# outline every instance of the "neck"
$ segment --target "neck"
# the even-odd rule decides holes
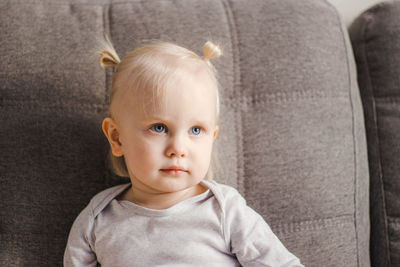
[[[140,183],[136,182],[132,184],[132,188],[126,192],[121,197],[122,200],[127,200],[132,202],[140,206],[152,209],[165,209],[169,208],[178,203],[193,196],[198,195],[208,190],[200,184],[181,190],[173,192],[161,192],[156,190],[152,190],[144,187]]]

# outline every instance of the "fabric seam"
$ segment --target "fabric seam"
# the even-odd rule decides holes
[[[344,29],[343,31],[344,26],[338,13],[337,9],[332,6],[328,1],[325,1],[335,12],[337,20],[338,21],[344,47],[345,52],[346,62],[348,77],[348,95],[350,102],[350,106],[352,113],[352,126],[353,148],[354,175],[353,177],[354,181],[353,180],[354,186],[354,224],[356,240],[357,260],[357,266],[360,266],[360,256],[359,245],[358,228],[357,203],[358,191],[357,184],[358,186],[357,179],[357,156],[355,132],[355,117],[354,119],[355,114],[354,110],[352,94],[352,83],[350,66],[349,59],[350,54],[349,53],[346,41],[345,34]]]
[[[378,123],[378,117],[376,111],[376,103],[374,93],[374,87],[370,73],[369,60],[365,42],[363,42],[363,47],[362,52],[365,59],[366,69],[368,75],[367,75],[371,92],[372,108],[376,133],[376,139],[378,147],[379,155],[378,153],[379,172],[379,176],[378,176],[382,198],[382,206],[383,218],[385,227],[384,232],[385,230],[384,236],[385,244],[389,252],[385,259],[391,267],[391,252],[389,238],[387,231],[388,231],[388,224],[386,210],[386,198],[383,180],[383,173],[381,157],[381,150]],[[365,41],[367,35],[371,28],[372,20],[372,16],[368,16],[370,17],[366,17],[366,21],[363,33],[363,41]]]
[[[236,54],[235,52],[239,50],[236,46],[236,39],[234,35],[234,31],[231,26],[235,27],[234,20],[229,0],[220,0],[225,13],[226,19],[228,23],[231,40],[232,47],[234,58],[235,58]],[[226,234],[226,220],[224,211],[224,207],[219,207],[221,208],[222,218],[221,230],[224,238],[227,251],[231,251],[230,245],[230,241]],[[238,153],[237,174],[237,183],[239,187],[241,186],[239,183],[240,177],[241,175],[239,165],[240,159],[242,159],[240,155],[238,155],[242,153]],[[233,70],[234,76],[233,83],[234,91],[236,84],[238,68],[233,61]],[[238,136],[238,150],[242,149],[241,144],[242,142],[240,134]],[[241,132],[240,128],[237,132]],[[218,202],[221,203],[223,202]]]
[[[245,156],[244,155],[243,130],[243,118],[242,114],[243,104],[243,96],[241,88],[240,90],[241,82],[240,60],[240,56],[238,41],[238,32],[236,24],[235,17],[233,13],[232,4],[230,0],[225,0],[226,6],[225,12],[227,19],[229,27],[234,58],[235,60],[233,66],[234,77],[233,84],[234,90],[237,94],[238,98],[240,102],[240,109],[235,109],[235,113],[238,117],[238,124],[236,124],[238,135],[237,149],[239,150],[238,156],[237,171],[237,185],[241,192],[244,197],[246,196],[244,181],[245,174],[244,163]]]
[[[109,22],[110,13],[109,15],[110,9],[110,4],[106,4],[108,5],[103,5],[103,32],[109,36],[111,40],[110,31],[110,20]],[[104,73],[105,77],[104,78],[105,86],[104,105],[108,104],[107,103],[109,92],[108,86],[109,82],[109,68],[104,68]]]

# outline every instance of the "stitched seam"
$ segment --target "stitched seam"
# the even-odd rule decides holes
[[[344,98],[348,99],[348,95],[341,94],[337,95],[332,95],[316,91],[310,91],[306,92],[302,91],[297,91],[293,92],[280,92],[272,94],[263,94],[265,95],[258,94],[254,96],[242,96],[247,105],[251,105],[261,103],[261,104],[266,103],[280,103],[296,101],[301,100],[314,99],[319,98],[317,99],[329,98],[327,99],[338,98]]]
[[[393,96],[389,97],[374,97],[375,102],[383,103],[388,104],[399,104],[400,102],[400,96]]]
[[[73,2],[56,3],[51,1],[31,0],[15,0],[11,1],[7,1],[6,4],[21,5],[36,5],[40,4],[48,6],[48,5],[59,6],[79,5],[80,6],[96,6],[111,5],[108,3],[99,3],[99,4],[94,2],[92,3],[79,3],[79,1]],[[132,1],[134,2],[126,1],[116,2],[112,4],[126,4],[139,3],[143,1],[144,0],[139,0],[137,1]],[[157,0],[160,1],[166,1],[164,0]]]
[[[74,106],[68,107],[70,109],[76,109],[77,105],[79,108],[77,109],[93,108],[97,109],[99,108],[104,109],[108,109],[108,103],[77,103],[73,101],[69,102],[64,102],[52,100],[47,101],[38,99],[8,99],[4,98],[0,100],[0,107],[15,106],[19,104],[26,105],[32,105],[31,109],[34,109],[34,107],[40,106],[40,108],[53,109],[64,109],[69,104]],[[348,98],[348,96],[342,95],[329,95],[313,94],[311,91],[310,94],[305,94],[303,93],[299,95],[295,94],[272,94],[267,96],[267,99],[259,99],[255,100],[252,96],[243,96],[244,102],[252,105],[274,103],[280,103],[303,100],[313,99],[318,98],[322,99],[325,98],[329,99],[336,98]],[[226,101],[225,104],[226,106],[237,108],[236,102]],[[47,105],[45,107],[42,105]]]
[[[358,227],[358,223],[362,220],[359,220],[357,212],[358,208],[358,198],[359,194],[358,189],[359,184],[358,182],[357,169],[358,165],[357,158],[357,143],[356,145],[357,140],[355,130],[355,113],[352,95],[352,85],[351,72],[349,64],[350,64],[349,59],[350,54],[349,53],[345,38],[345,33],[343,30],[343,25],[339,28],[341,29],[343,40],[343,44],[345,49],[346,55],[346,61],[348,76],[348,82],[349,86],[348,91],[352,113],[352,128],[353,142],[353,146],[354,178],[353,176],[354,182],[354,223],[356,240],[357,258],[357,266],[361,265],[360,264],[360,253],[359,244]]]
[[[16,5],[35,5],[40,4],[58,6],[67,6],[71,5],[88,6],[97,6],[110,5],[107,3],[101,3],[99,4],[94,2],[92,3],[79,3],[79,1],[73,2],[55,3],[51,1],[31,0],[15,0],[11,1],[5,2],[8,3]],[[124,1],[111,3],[114,4],[125,4],[140,3],[146,1],[144,0],[139,0],[135,1]],[[160,1],[169,1],[167,0],[157,0]]]
[[[12,100],[0,99],[0,107],[12,107],[25,110],[69,110],[74,111],[74,110],[78,111],[85,110],[93,110],[97,112],[102,112],[106,109],[106,105],[102,104],[92,103],[76,103],[70,102],[50,101],[52,102],[33,100]],[[23,105],[23,108],[20,107]]]
[[[232,47],[234,59],[237,59],[233,63],[234,81],[233,79],[234,92],[240,100],[241,107],[238,110],[237,107],[234,109],[235,113],[238,117],[238,122],[235,126],[237,129],[238,137],[237,148],[239,152],[237,153],[238,157],[237,170],[237,185],[244,197],[246,196],[244,184],[244,164],[244,159],[243,138],[242,140],[243,132],[243,118],[242,114],[243,104],[243,96],[241,88],[241,80],[240,61],[240,57],[238,41],[238,32],[233,12],[231,5],[230,0],[220,0],[225,4],[224,6],[226,7],[225,12],[227,19],[229,27]]]
[[[37,235],[41,237],[36,240],[41,240],[43,237],[43,235],[46,235],[46,240],[56,240],[65,242],[64,236],[60,236],[58,232],[51,233],[47,231],[35,232],[30,231],[6,232],[5,231],[0,233],[0,240],[2,245],[4,244],[3,241],[10,241],[14,243],[23,243],[26,236],[35,236]],[[8,240],[7,236],[8,237],[12,237],[11,240]]]
[[[352,127],[353,147],[354,177],[353,175],[354,183],[354,211],[353,215],[354,219],[354,226],[356,239],[357,261],[357,266],[360,266],[360,252],[359,247],[358,228],[357,221],[358,223],[357,210],[357,199],[358,195],[357,186],[357,157],[355,129],[355,115],[353,103],[352,92],[352,82],[350,70],[349,59],[349,53],[345,37],[344,26],[342,22],[339,14],[336,8],[332,8],[334,7],[328,1],[324,1],[335,11],[337,22],[338,22],[346,55],[346,62],[348,77],[348,96],[350,101],[350,105],[352,113]]]
[[[46,104],[50,106],[61,106],[71,104],[81,106],[102,106],[100,107],[106,106],[102,103],[77,103],[72,100],[71,102],[67,101],[61,101],[52,99],[48,101],[46,101],[35,99],[0,99],[0,104],[10,105],[13,104],[29,104],[33,105],[34,104],[42,106],[44,104]]]
[[[347,215],[339,216],[330,218],[326,218],[311,220],[293,222],[276,224],[270,224],[271,228],[274,232],[278,232],[284,234],[299,232],[303,231],[320,230],[327,228],[337,227],[340,226],[344,226],[347,224],[352,224],[354,220],[354,214],[349,214]]]
[[[104,5],[103,8],[103,32],[109,36],[110,36],[109,17],[109,13],[110,5]],[[108,71],[107,73],[108,68],[104,68],[104,72],[105,92],[104,103],[107,103],[108,95],[108,89],[107,91],[108,85],[108,81],[109,83],[108,76]]]
[[[338,95],[334,96],[330,95],[304,95],[302,96],[291,97],[293,96],[286,97],[276,96],[269,97],[266,99],[254,99],[253,97],[249,96],[243,96],[243,100],[246,105],[250,105],[254,108],[258,108],[259,106],[263,107],[263,105],[269,104],[280,103],[278,104],[285,103],[296,102],[301,101],[305,101],[318,98],[319,99],[329,99],[329,100],[341,98],[348,100],[348,96],[346,95]],[[237,103],[234,101],[226,101],[224,106],[231,107],[237,110]]]
[[[374,85],[371,76],[370,71],[369,60],[365,42],[365,40],[368,35],[372,22],[372,15],[370,16],[366,16],[366,21],[364,30],[363,35],[364,39],[362,52],[365,59],[366,69],[368,80],[368,84],[370,88],[371,96],[373,117],[376,131],[375,135],[376,137],[376,142],[378,147],[378,151],[379,175],[378,177],[382,196],[382,209],[384,225],[385,226],[383,230],[384,232],[383,237],[384,235],[385,244],[387,249],[382,250],[385,252],[388,251],[390,252],[384,256],[386,260],[388,265],[391,266],[391,252],[388,231],[388,225],[386,209],[386,198],[383,180],[383,173],[381,157],[382,153],[381,152],[380,140],[378,124],[378,117],[376,111],[376,100],[374,94]]]
[[[234,31],[231,26],[235,27],[233,20],[233,14],[230,12],[232,11],[230,5],[229,0],[221,0],[222,6],[225,12],[226,20],[228,24],[231,39],[232,49],[233,58],[240,58],[237,56],[238,52],[237,39],[235,38]],[[238,157],[237,158],[238,162],[237,163],[237,184],[240,189],[242,185],[239,184],[241,174],[239,166],[240,162],[243,160],[242,153],[237,153]],[[239,124],[234,124],[237,130],[236,132],[241,134],[238,135],[237,150],[243,150],[241,136],[242,130]],[[233,83],[234,91],[241,91],[236,88],[236,81],[239,71],[238,66],[233,61],[233,70],[234,76]],[[223,212],[224,225],[224,229],[223,233],[226,241],[228,241],[225,231],[226,227],[226,222],[225,213]],[[227,250],[229,251],[231,250],[229,242],[226,242]],[[237,114],[236,108],[234,110],[235,114]],[[239,82],[240,85],[240,79]]]

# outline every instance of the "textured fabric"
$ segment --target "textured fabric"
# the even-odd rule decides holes
[[[350,33],[358,68],[358,78],[365,115],[368,144],[368,153],[371,185],[370,189],[371,215],[371,250],[372,266],[380,267],[393,266],[400,266],[400,100],[400,2],[391,3],[387,2],[376,5],[360,15],[350,28]]]
[[[209,189],[201,194],[182,201],[167,209],[158,210],[142,207],[128,201],[114,199],[122,192],[130,189],[131,184],[120,185],[103,191],[96,195],[78,217],[72,226],[64,259],[64,266],[96,266],[99,262],[103,267],[134,266],[260,266],[288,267],[303,266],[297,258],[286,249],[260,215],[246,205],[245,199],[232,187],[211,181],[204,180],[202,184]]]
[[[94,194],[106,188],[123,182],[110,175],[105,160],[108,147],[101,130],[101,120],[105,116],[112,70],[104,71],[90,52],[104,31],[110,35],[121,58],[137,46],[153,38],[175,42],[200,54],[202,46],[209,39],[222,44],[224,56],[213,61],[217,69],[221,88],[221,119],[220,132],[215,144],[218,181],[237,188],[253,209],[263,216],[273,231],[291,252],[300,258],[305,266],[369,266],[368,170],[363,115],[356,80],[353,57],[346,32],[335,8],[325,1],[299,0],[150,0],[1,0],[0,5],[0,45],[5,53],[0,53],[0,119],[3,125],[0,135],[2,158],[0,162],[1,187],[0,218],[0,266],[60,266],[69,230],[74,220]]]

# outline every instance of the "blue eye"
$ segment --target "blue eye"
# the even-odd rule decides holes
[[[192,127],[191,129],[191,133],[194,135],[200,135],[201,131],[201,128],[199,127]]]
[[[165,130],[167,130],[165,125],[161,124],[157,124],[153,125],[150,129],[151,130],[154,132],[159,133],[163,133],[167,131]]]

